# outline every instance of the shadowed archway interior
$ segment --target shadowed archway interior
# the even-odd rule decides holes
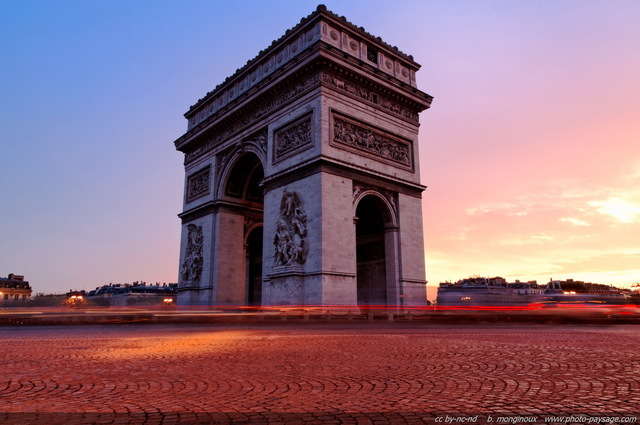
[[[245,217],[245,234],[237,236],[244,238],[245,262],[245,301],[247,305],[258,306],[262,305],[262,265],[263,231],[262,225],[252,226],[246,224],[253,223],[263,223],[264,194],[261,182],[264,177],[264,170],[261,162],[255,154],[247,153],[238,159],[229,174],[225,187],[225,195],[231,198],[236,198]]]
[[[239,198],[248,202],[259,203],[263,204],[263,190],[260,183],[264,176],[264,169],[258,157],[253,154],[246,154],[238,159],[230,173],[225,189],[225,195],[234,198]]]
[[[360,200],[356,212],[356,250],[357,272],[357,296],[358,304],[364,306],[387,305],[386,258],[385,235],[385,221],[382,208],[386,208],[376,196],[368,195]]]
[[[259,226],[252,230],[247,238],[246,253],[247,277],[247,303],[251,306],[260,306],[262,298],[262,260],[263,238],[263,227]]]

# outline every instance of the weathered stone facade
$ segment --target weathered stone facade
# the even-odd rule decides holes
[[[418,156],[418,113],[430,106],[432,98],[417,89],[415,75],[420,66],[410,57],[321,6],[187,111],[188,131],[174,143],[177,149],[185,154],[185,186],[178,305],[387,305],[398,306],[425,305],[426,298],[421,202]]]

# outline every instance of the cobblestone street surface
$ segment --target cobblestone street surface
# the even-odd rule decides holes
[[[640,327],[634,326],[439,325],[411,323],[310,324],[301,322],[281,324],[195,325],[114,325],[96,326],[0,327],[0,423],[90,424],[127,423],[169,424],[243,423],[330,424],[507,423],[636,423],[640,413]]]

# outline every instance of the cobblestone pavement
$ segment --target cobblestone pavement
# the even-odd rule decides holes
[[[551,416],[576,423],[615,418],[634,423],[633,417],[640,416],[640,328],[635,326],[593,327],[505,325],[463,326],[407,323],[327,324],[290,323],[279,325],[140,325],[0,328],[0,423],[140,423],[159,424],[192,423],[382,424],[423,423],[482,423],[491,420],[506,423],[545,422]]]

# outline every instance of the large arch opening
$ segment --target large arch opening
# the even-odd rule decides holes
[[[248,153],[239,158],[235,163],[226,182],[224,195],[241,200],[249,206],[252,204],[260,204],[253,206],[263,210],[263,191],[260,183],[264,176],[264,170],[262,164],[256,155]]]
[[[357,273],[357,298],[359,306],[385,306],[389,304],[389,282],[389,277],[393,265],[389,253],[391,248],[387,235],[387,230],[389,221],[389,210],[385,203],[376,195],[366,195],[359,202],[356,209],[356,251]]]
[[[264,192],[261,184],[264,177],[264,169],[262,163],[256,154],[249,152],[237,158],[227,175],[226,181],[223,187],[223,197],[235,213],[241,213],[244,217],[244,224],[242,234],[239,228],[227,236],[243,243],[229,243],[228,246],[242,246],[243,252],[232,253],[234,258],[243,258],[245,262],[244,267],[235,271],[239,276],[233,276],[234,285],[243,286],[232,291],[239,294],[243,294],[238,301],[250,306],[260,306],[262,302],[262,262],[263,240],[264,200]],[[225,241],[221,241],[221,249],[226,249]],[[244,270],[244,279],[241,275]]]

